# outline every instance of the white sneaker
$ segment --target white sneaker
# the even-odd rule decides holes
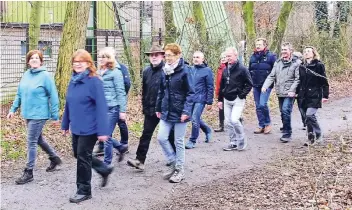
[[[176,169],[173,174],[169,180],[170,183],[179,183],[184,179],[185,175],[183,168],[182,170]]]
[[[168,167],[168,168],[163,175],[163,178],[166,180],[170,179],[170,177],[172,177],[175,171],[175,162],[174,162],[169,166]]]

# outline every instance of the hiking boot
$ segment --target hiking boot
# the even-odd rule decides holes
[[[27,167],[24,171],[23,175],[14,182],[19,185],[20,185],[30,182],[34,180],[33,177],[33,169],[27,169]]]
[[[145,168],[144,164],[136,158],[137,159],[129,159],[127,162],[128,165],[135,168],[143,171]]]
[[[56,166],[61,165],[62,161],[61,160],[58,156],[54,157],[50,157],[49,160],[51,161],[49,167],[48,166],[46,170],[47,172],[51,172],[55,171],[56,167]]]
[[[101,173],[102,179],[101,187],[105,187],[106,186],[108,182],[108,178],[111,173],[112,173],[114,168],[111,166],[106,166],[108,167],[107,172],[108,173],[102,174]]]
[[[231,144],[229,145],[228,146],[223,148],[224,151],[232,151],[237,150],[237,145]]]
[[[76,194],[72,196],[71,196],[69,200],[71,203],[79,203],[86,200],[90,199],[93,197],[90,195],[84,195]]]
[[[104,148],[101,148],[99,144],[96,144],[94,147],[93,152],[93,156],[103,156],[104,154]]]
[[[163,179],[167,180],[171,178],[173,175],[176,169],[175,168],[175,162],[171,162],[173,163],[169,166],[168,167],[164,174],[163,175]]]
[[[169,182],[172,183],[180,183],[184,178],[185,177],[184,170],[176,169],[171,177],[170,176]]]
[[[117,150],[118,150],[118,154],[117,152],[118,158],[118,162],[124,161],[123,160],[126,153],[127,155],[128,151],[128,145],[122,144],[123,145],[119,146]]]
[[[212,131],[210,131],[210,132],[206,134],[206,138],[205,143],[209,143],[211,141],[212,137]]]
[[[257,128],[254,132],[254,134],[259,134],[264,133],[264,128]]]
[[[264,130],[264,134],[268,134],[271,133],[272,129],[271,125],[266,125],[268,126],[265,126]]]
[[[244,138],[238,142],[237,150],[242,151],[240,150],[245,150],[247,146],[247,140],[248,139]]]
[[[284,134],[280,139],[281,142],[283,143],[287,143],[291,141],[292,139],[290,134]]]
[[[218,129],[214,129],[214,132],[224,132],[224,126],[220,126]]]
[[[188,141],[186,145],[185,146],[186,149],[191,149],[195,148],[195,144],[197,144],[191,141]]]

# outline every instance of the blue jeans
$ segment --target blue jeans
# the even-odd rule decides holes
[[[42,135],[42,131],[45,124],[47,120],[46,119],[36,120],[27,119],[26,121],[27,127],[27,163],[26,167],[29,169],[33,169],[34,168],[37,152],[37,145],[39,145],[45,153],[46,152],[49,156],[49,158],[56,157],[57,155],[55,152],[45,140]]]
[[[117,121],[120,130],[121,138],[121,144],[128,144],[128,137],[129,139],[128,132],[128,128],[125,120],[120,120],[119,118],[118,123]]]
[[[158,133],[157,138],[167,159],[168,163],[175,162],[176,162],[176,166],[175,164],[176,169],[182,170],[184,166],[185,158],[185,146],[184,139],[187,126],[187,123],[174,123],[162,120],[160,120],[159,132]],[[169,140],[169,135],[171,130],[174,125],[174,135],[176,150],[176,154],[175,152],[171,145],[170,141]]]
[[[206,134],[207,134],[211,133],[211,129],[201,118],[202,113],[204,109],[205,105],[204,103],[195,103],[193,107],[192,114],[192,130],[190,140],[191,141],[194,143],[195,143],[199,136],[199,129],[200,129]]]
[[[292,133],[291,120],[291,115],[293,107],[294,98],[292,97],[280,97],[278,98],[279,102],[279,105],[283,127],[283,131],[282,132],[285,137],[290,137]]]
[[[109,164],[111,164],[113,155],[113,147],[116,148],[120,146],[122,144],[116,140],[112,138],[112,133],[113,135],[114,130],[119,119],[119,106],[115,106],[111,107],[108,107],[108,114],[109,126],[110,138],[106,141],[104,143],[104,163]]]
[[[253,94],[255,102],[256,108],[256,112],[259,124],[259,128],[263,128],[271,124],[270,113],[269,108],[267,104],[272,90],[271,88],[268,88],[265,93],[261,92],[261,88],[257,87],[253,87]]]

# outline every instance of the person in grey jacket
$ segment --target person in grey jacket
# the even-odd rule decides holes
[[[115,139],[112,139],[112,135],[116,125],[119,119],[124,119],[126,110],[126,95],[123,77],[122,72],[116,68],[115,51],[112,47],[105,47],[99,51],[98,55],[99,69],[98,73],[101,77],[103,81],[104,89],[104,94],[107,102],[108,108],[109,127],[110,137],[107,141],[104,142],[104,163],[110,165],[112,161],[112,147],[116,148],[119,152],[120,157],[118,161],[122,161],[124,154],[127,149],[127,145],[123,145]]]
[[[291,115],[294,101],[296,93],[296,89],[299,84],[299,67],[302,61],[296,57],[292,56],[293,50],[293,46],[287,42],[282,44],[281,49],[281,58],[275,62],[272,71],[266,79],[264,83],[262,88],[262,92],[266,92],[267,89],[275,82],[276,93],[278,97],[281,116],[282,122],[283,124],[282,137],[279,139],[284,143],[291,141],[292,130],[291,123]]]

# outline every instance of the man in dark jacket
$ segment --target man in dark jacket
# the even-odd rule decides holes
[[[267,105],[273,85],[270,86],[264,94],[261,89],[267,76],[270,74],[276,60],[276,55],[271,52],[267,49],[267,40],[263,38],[258,38],[256,41],[256,48],[250,59],[249,64],[249,70],[252,78],[253,84],[253,94],[256,107],[256,112],[259,124],[258,129],[253,132],[257,134],[263,133],[266,134],[270,133],[272,129],[271,124],[270,114],[268,105]]]
[[[218,100],[218,106],[220,109],[224,108],[225,116],[225,123],[228,128],[230,140],[228,147],[222,148],[226,151],[239,150],[244,150],[247,145],[247,141],[244,133],[244,129],[240,119],[244,108],[245,102],[246,97],[250,91],[253,85],[251,77],[249,72],[247,68],[240,63],[237,58],[238,54],[236,48],[228,48],[226,51],[226,56],[228,60],[226,64],[226,68],[223,73],[220,85],[220,88]]]
[[[146,158],[147,153],[149,149],[150,142],[155,129],[159,123],[160,119],[156,115],[155,107],[159,89],[160,87],[160,79],[162,75],[162,69],[164,65],[163,58],[164,60],[164,52],[161,47],[157,46],[153,46],[150,50],[151,51],[144,53],[149,56],[150,66],[143,70],[142,91],[142,102],[144,118],[144,126],[143,131],[138,147],[136,157],[135,159],[129,159],[127,162],[128,165],[144,171],[145,166],[144,165]],[[170,142],[174,142],[173,139],[174,135],[172,131],[169,137]]]
[[[193,86],[195,93],[193,97],[193,104],[191,120],[192,122],[192,131],[191,136],[188,142],[185,147],[186,149],[190,149],[194,148],[199,135],[199,128],[205,133],[206,137],[205,142],[207,143],[211,140],[211,136],[212,132],[210,127],[200,118],[206,105],[209,111],[213,102],[214,92],[214,81],[212,69],[207,66],[204,62],[204,55],[201,51],[196,51],[193,56],[193,62],[194,66],[190,68],[191,78],[192,78]]]

